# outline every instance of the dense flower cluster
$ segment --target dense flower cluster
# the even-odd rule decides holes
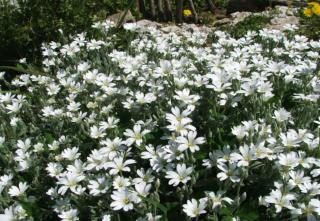
[[[320,217],[320,204],[319,113],[320,79],[316,72],[320,48],[320,43],[294,34],[295,26],[288,26],[287,31],[265,30],[247,33],[243,38],[235,39],[223,32],[216,31],[212,36],[197,30],[186,30],[180,34],[163,32],[153,27],[141,27],[134,23],[124,25],[125,34],[113,33],[113,22],[97,22],[93,27],[96,37],[83,33],[74,37],[73,41],[65,44],[53,42],[43,48],[43,71],[47,74],[33,73],[23,74],[6,85],[11,91],[1,91],[0,98],[0,169],[0,210],[8,217],[17,220],[61,220],[65,221],[88,220],[166,220],[194,218],[204,220],[249,220],[248,214],[259,220],[278,220],[299,217],[315,220]]]
[[[314,15],[316,16],[320,16],[320,4],[317,2],[310,2],[309,4],[308,2],[308,7],[303,10],[305,11],[303,11],[305,16],[310,17]]]

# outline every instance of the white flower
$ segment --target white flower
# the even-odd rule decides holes
[[[77,67],[78,71],[81,72],[85,72],[90,69],[91,66],[90,65],[88,62],[84,62],[80,63]]]
[[[96,126],[92,126],[90,129],[90,136],[95,139],[102,138],[106,136],[106,133],[104,133],[105,129],[104,127],[99,127],[99,128]]]
[[[212,204],[212,209],[216,209],[215,208],[220,206],[225,202],[229,204],[230,204],[234,201],[228,197],[222,197],[224,193],[225,192],[218,191],[217,193],[211,192],[208,193],[208,197]]]
[[[291,203],[291,201],[295,200],[297,198],[292,194],[290,193],[284,194],[278,189],[274,190],[273,189],[269,196],[266,196],[265,198],[265,202],[267,203],[274,204],[276,209],[276,213],[277,213],[281,212],[283,208],[293,209],[294,208]]]
[[[303,183],[303,185],[299,186],[300,189],[302,193],[306,193],[310,195],[311,196],[313,196],[320,195],[320,184],[316,182],[312,182],[314,183]]]
[[[183,121],[186,123],[190,123],[193,121],[188,117],[192,112],[192,108],[191,110],[189,105],[188,108],[184,110],[183,109],[182,113],[178,107],[175,107],[171,108],[171,112],[173,113],[167,113],[166,115],[166,119],[172,124],[176,124]]]
[[[128,211],[133,209],[133,204],[139,202],[139,200],[138,196],[134,193],[132,193],[127,190],[122,190],[124,191],[115,191],[111,196],[111,197],[114,201],[109,205],[111,206],[113,210],[119,210],[123,209],[124,211]]]
[[[77,175],[85,175],[83,174],[86,167],[86,163],[83,163],[81,160],[77,159],[72,163],[74,164],[70,164],[67,166],[67,170],[69,173],[73,173]]]
[[[254,145],[252,144],[249,146],[245,144],[243,145],[245,146],[240,146],[239,151],[240,151],[240,155],[239,153],[232,153],[231,156],[231,161],[236,162],[238,167],[245,167],[249,166],[250,161],[256,160],[257,159],[256,154],[256,149]]]
[[[66,159],[70,161],[74,161],[74,160],[79,158],[80,154],[79,152],[78,154],[79,149],[76,147],[71,148],[73,149],[69,148],[68,148],[62,151],[64,152],[61,153],[61,157]]]
[[[100,122],[100,124],[99,124],[101,128],[105,130],[107,129],[111,129],[116,128],[118,123],[119,123],[119,119],[118,119],[114,117],[108,117],[107,121]]]
[[[10,121],[10,125],[14,127],[16,127],[18,123],[21,119],[16,117],[12,117]]]
[[[71,112],[77,112],[80,108],[81,104],[78,102],[76,102],[72,101],[72,103],[71,101],[67,107],[67,109]]]
[[[78,194],[79,194],[82,192],[82,188],[79,184],[81,181],[85,179],[85,176],[76,174],[74,173],[67,173],[66,175],[60,178],[59,179],[57,183],[61,185],[63,185],[59,188],[58,192],[59,194],[64,195],[69,188],[73,193]]]
[[[0,136],[0,147],[4,144],[5,140],[5,137]]]
[[[147,184],[143,182],[141,183],[135,184],[135,189],[139,196],[147,197],[145,196],[149,195],[151,188],[152,187],[151,184]]]
[[[144,129],[146,130],[141,131],[141,125],[139,124],[135,124],[133,130],[129,129],[126,129],[125,133],[124,131],[124,135],[128,137],[126,141],[126,143],[129,147],[130,146],[134,143],[139,146],[142,144],[143,140],[143,136],[150,132],[151,131]]]
[[[307,205],[304,203],[300,203],[298,208],[293,209],[292,212],[294,214],[300,215],[305,214],[307,217],[307,221],[315,221],[317,220],[316,215],[320,215],[320,201],[317,199],[311,199]]]
[[[183,136],[187,135],[189,130],[194,131],[196,131],[196,128],[188,123],[190,123],[190,121],[184,118],[180,122],[170,123],[172,124],[167,126],[167,127],[170,131],[174,131],[181,135],[182,136]]]
[[[98,171],[102,169],[107,168],[107,163],[108,157],[105,152],[101,149],[100,150],[94,149],[87,159],[88,164],[87,166],[87,170],[91,170],[94,169]]]
[[[63,169],[62,165],[58,163],[53,163],[51,162],[48,164],[46,169],[49,174],[49,176],[54,177],[58,177],[61,173],[63,170]]]
[[[304,176],[304,171],[302,170],[298,170],[300,171],[290,171],[289,174],[290,178],[289,180],[289,184],[293,187],[297,186],[301,187],[304,183],[310,183],[311,181],[310,177],[306,176]]]
[[[190,94],[190,90],[186,88],[181,91],[175,91],[176,95],[172,96],[176,99],[185,103],[186,104],[190,104],[188,105],[196,103],[200,98],[200,96],[196,95],[192,95]]]
[[[152,213],[148,213],[146,214],[147,218],[147,221],[159,221],[160,220],[162,216],[160,215],[153,215]]]
[[[17,142],[17,147],[22,150],[24,151],[28,151],[28,150],[31,146],[31,141],[28,137],[25,141],[19,140]]]
[[[101,46],[106,44],[106,42],[99,40],[98,41],[94,39],[93,39],[89,42],[87,42],[87,48],[90,50],[97,50],[101,48]]]
[[[237,126],[236,126],[232,128],[232,134],[234,134],[237,138],[237,139],[241,140],[246,136],[248,136],[248,132],[246,128],[247,127],[245,127],[241,125]]]
[[[151,93],[149,93],[145,94],[141,92],[137,92],[135,96],[136,97],[136,101],[140,104],[151,103],[156,100],[156,97]]]
[[[278,156],[279,162],[279,164],[289,168],[292,169],[298,166],[299,164],[299,158],[297,157],[297,153],[295,152],[291,152],[287,154],[281,154]]]
[[[189,180],[191,180],[190,174],[192,173],[193,169],[194,168],[190,167],[187,168],[185,164],[178,164],[176,169],[177,171],[178,172],[171,171],[167,171],[165,178],[170,179],[169,181],[169,185],[177,186],[180,183],[186,184]]]
[[[125,178],[121,176],[117,176],[117,177],[113,179],[113,186],[115,189],[121,191],[119,190],[123,190],[130,186],[131,184],[130,180],[127,178]]]
[[[48,93],[49,96],[55,95],[59,93],[60,89],[60,86],[55,84],[49,84],[49,85],[46,89]]]
[[[129,159],[125,161],[123,157],[116,157],[118,158],[114,158],[112,162],[107,162],[106,165],[107,168],[111,168],[110,172],[108,172],[112,175],[118,174],[120,172],[129,172],[131,171],[130,167],[127,166],[136,163],[136,161],[132,159]]]
[[[206,206],[206,202],[204,200],[200,200],[199,202],[195,199],[191,199],[193,200],[188,200],[186,204],[183,205],[183,210],[188,216],[192,218],[200,216],[201,214],[205,214],[206,212],[205,208]]]
[[[290,117],[291,119],[291,113],[287,111],[283,108],[279,108],[281,109],[274,111],[274,117],[272,117],[278,121],[278,122],[282,122],[287,121]]]
[[[0,220],[3,221],[13,221],[14,219],[12,216],[4,214],[0,214]]]
[[[297,132],[293,130],[291,130],[286,133],[287,134],[282,133],[280,134],[281,142],[284,146],[290,148],[294,147],[298,147],[299,145],[302,141]]]
[[[15,96],[13,95],[11,94],[13,93],[8,92],[10,93],[0,94],[0,102],[4,104],[6,104],[10,103],[14,100]]]
[[[309,205],[313,207],[315,212],[319,215],[320,215],[320,200],[316,199],[311,199],[309,203]]]
[[[143,183],[152,183],[154,180],[154,176],[152,176],[152,171],[153,170],[149,169],[145,172],[145,171],[142,167],[140,170],[139,168],[136,172],[139,177],[138,178],[134,178],[133,181],[136,184],[145,182]]]
[[[4,214],[0,216],[0,220],[2,221],[3,218],[3,221],[9,221],[22,220],[26,218],[27,216],[27,214],[25,210],[19,205],[15,206],[10,206],[10,207],[5,209]]]
[[[34,146],[34,150],[32,150],[36,153],[44,151],[44,144],[39,142],[40,143],[35,144]]]
[[[84,80],[88,82],[89,83],[93,83],[97,80],[98,74],[99,74],[97,69],[95,69],[91,71],[87,71],[84,76],[84,78],[83,76]]]
[[[11,185],[11,182],[13,178],[13,175],[11,174],[7,175],[0,176],[0,186],[4,187],[7,186]]]
[[[103,145],[103,148],[100,149],[101,152],[103,152],[103,154],[107,155],[110,160],[112,160],[117,156],[118,156],[119,151],[123,150],[124,145],[123,144],[124,142],[118,137],[117,137],[112,140],[108,138],[107,139],[100,142],[101,145]]]
[[[111,215],[104,215],[102,219],[102,221],[111,221]]]
[[[67,211],[63,211],[58,215],[62,220],[63,221],[75,221],[79,220],[78,215],[78,211],[76,209],[72,209]]]
[[[218,162],[218,163],[217,167],[223,172],[221,172],[217,174],[217,179],[218,177],[220,181],[223,181],[229,178],[232,182],[240,182],[240,180],[239,173],[237,169],[236,164],[230,163],[229,162],[229,166],[222,162]]]
[[[124,25],[123,23],[123,27],[125,30],[134,31],[136,30],[140,27],[136,24],[138,23],[125,23]]]
[[[212,89],[217,92],[221,92],[225,91],[225,90],[230,88],[231,85],[232,84],[228,82],[228,78],[229,78],[228,74],[220,70],[219,73],[214,74],[210,74],[206,75],[211,79],[211,84],[206,85],[206,87]]]
[[[14,113],[18,113],[22,107],[22,104],[19,102],[13,101],[12,104],[8,104],[6,107],[7,110],[9,110],[8,112],[9,114]]]
[[[91,194],[94,196],[98,196],[98,195],[106,193],[110,186],[110,182],[109,182],[104,178],[106,177],[99,177],[95,180],[90,180],[89,183],[88,187],[90,191],[90,195]]]
[[[196,138],[197,136],[197,132],[193,131],[189,131],[186,137],[181,136],[177,137],[176,142],[180,143],[179,144],[178,149],[182,152],[185,150],[189,149],[192,153],[199,150],[200,149],[198,145],[205,143],[205,139],[204,137],[200,137]]]
[[[28,186],[26,182],[19,182],[18,188],[17,186],[12,186],[9,190],[8,192],[11,197],[19,196],[23,195],[28,188]]]
[[[160,63],[160,67],[157,67],[156,72],[156,77],[164,76],[169,75],[171,75],[173,70],[173,66],[171,62],[167,60],[162,60],[161,58]]]
[[[0,80],[3,80],[5,75],[5,72],[0,72]]]

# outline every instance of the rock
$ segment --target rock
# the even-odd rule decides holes
[[[231,14],[232,20],[232,24],[237,24],[237,23],[242,21],[247,17],[253,14],[252,12],[236,12]]]
[[[267,25],[267,28],[270,29],[283,30],[285,25],[291,24],[292,25],[298,25],[299,23],[299,18],[295,16],[296,13],[298,9],[296,8],[291,8],[284,6],[277,6],[275,7],[277,12],[271,20],[269,25]]]
[[[278,16],[279,17],[294,16],[297,11],[296,9],[287,7],[288,6],[276,6],[275,8],[278,13],[277,17]]]
[[[209,33],[213,30],[207,26],[203,25],[190,24],[184,23],[183,22],[182,27],[181,25],[182,30],[186,30],[191,31],[191,30],[196,31],[198,31],[202,33]]]
[[[125,13],[124,11],[123,11],[109,16],[108,15],[107,20],[109,20],[115,22],[117,24],[118,22],[121,18],[124,12]],[[122,23],[135,22],[135,19],[130,10],[129,10],[126,15]]]
[[[181,28],[175,25],[172,25],[168,26],[161,28],[162,31],[166,33],[174,32],[177,33],[181,32]]]
[[[230,0],[227,6],[227,14],[229,15],[235,12],[240,12],[244,11],[253,12],[259,12],[263,11],[268,7],[270,6],[270,2],[267,0]],[[277,5],[283,5],[287,6],[289,4],[288,1],[289,0],[271,0],[271,6],[273,7]]]
[[[214,15],[216,18],[217,19],[222,19],[226,17],[226,10],[224,9],[216,9],[216,11]]]
[[[288,16],[286,17],[278,17],[274,18],[271,20],[269,25],[267,25],[267,28],[270,29],[283,30],[285,25],[291,24],[292,25],[298,25],[299,23],[299,18],[298,18],[294,16]]]
[[[215,26],[221,26],[226,24],[230,24],[232,21],[232,19],[228,18],[222,18],[224,19],[217,20],[212,24]]]
[[[234,25],[242,21],[246,18],[251,15],[263,15],[268,16],[272,18],[269,24],[266,25],[266,28],[269,29],[284,30],[284,26],[287,25],[299,25],[299,19],[296,15],[300,9],[299,7],[291,7],[279,5],[277,5],[276,7],[275,5],[275,10],[267,10],[260,12],[235,12],[231,14],[229,18],[225,18],[221,20],[217,20],[214,24],[215,26],[226,25],[231,24],[229,25]],[[275,3],[279,4],[281,3],[284,4],[290,2],[288,1],[282,1],[280,0]],[[241,2],[245,0],[243,0],[236,0]]]
[[[160,23],[149,20],[144,19],[142,20],[137,21],[137,25],[142,26],[148,28],[146,27],[150,27],[157,28],[162,27],[162,23],[161,25]]]

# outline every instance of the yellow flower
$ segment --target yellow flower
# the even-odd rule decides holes
[[[306,10],[305,8],[303,12],[305,16],[310,17],[313,15],[313,11],[309,8],[306,8]]]
[[[184,17],[185,16],[191,16],[192,14],[191,10],[187,9],[183,10]]]
[[[320,6],[320,4],[316,2],[311,2],[307,4],[312,7],[316,6]]]
[[[318,16],[320,15],[320,4],[317,4],[312,7],[312,12]]]

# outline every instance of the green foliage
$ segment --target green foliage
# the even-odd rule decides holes
[[[300,20],[301,26],[299,30],[301,34],[306,36],[311,39],[318,40],[316,39],[320,39],[320,14],[319,16],[315,15],[315,14],[310,17],[305,16],[302,10],[299,14],[300,16]]]
[[[263,28],[270,22],[271,18],[270,16],[262,15],[250,15],[243,20],[232,26],[225,26],[221,28],[223,30],[229,32],[232,37],[236,38],[240,38],[244,36],[248,31],[257,31],[262,29]]]
[[[215,0],[213,1],[216,7],[219,8],[226,8],[228,4],[229,0]]]
[[[59,40],[59,29],[63,30],[64,36],[68,36],[77,32],[88,29],[94,21],[105,19],[109,15],[123,9],[128,5],[127,1],[121,0],[102,0],[98,1],[92,0],[66,0],[62,1],[58,0],[53,1],[45,0],[21,0],[15,1],[1,0],[0,4],[0,60],[1,64],[7,64],[18,58],[27,57],[32,60],[38,60],[42,42],[56,41]]]
[[[123,0],[102,0],[98,1],[94,0],[57,0],[53,1],[45,0],[18,0],[14,1],[6,0],[0,0],[0,65],[12,65],[20,58],[26,57],[36,63],[40,60],[40,50],[42,42],[59,41],[61,36],[59,30],[63,30],[64,38],[84,30],[87,30],[94,21],[103,20],[108,16],[119,11],[126,9],[131,1]],[[207,11],[207,2],[202,0],[195,0],[194,3],[198,12]],[[214,4],[219,8],[224,8],[229,0],[213,0]],[[190,8],[187,0],[184,5],[184,8]],[[172,3],[174,7],[174,1]]]

